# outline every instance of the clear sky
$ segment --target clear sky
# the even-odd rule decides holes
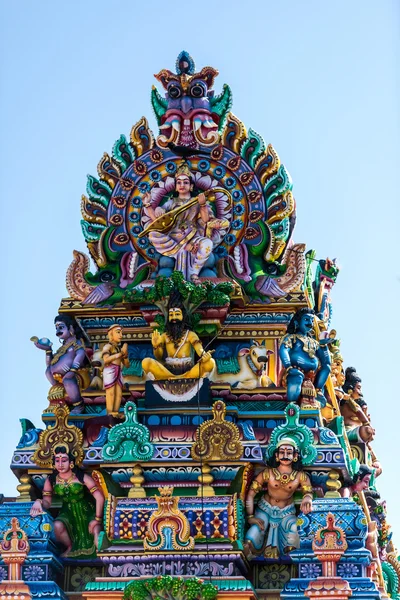
[[[44,357],[28,339],[33,335],[53,337],[53,320],[65,291],[65,273],[75,249],[86,251],[80,228],[80,195],[85,192],[86,173],[96,174],[96,166],[104,151],[110,152],[115,140],[145,114],[155,129],[149,97],[154,74],[162,68],[172,68],[181,49],[191,52],[199,68],[209,64],[220,70],[215,87],[218,92],[226,81],[233,89],[234,113],[274,145],[293,178],[297,209],[295,240],[317,250],[317,257],[337,257],[342,268],[334,292],[334,325],[341,339],[346,366],[355,366],[362,377],[364,392],[377,433],[373,446],[385,469],[378,486],[389,507],[389,516],[400,546],[399,476],[399,401],[400,355],[399,302],[400,281],[398,220],[399,114],[400,5],[396,0],[272,1],[219,0],[196,2],[73,0],[65,1],[2,0],[0,20],[1,89],[0,118],[1,237],[4,256],[1,301],[2,332],[1,355],[1,491],[13,496],[16,480],[7,467],[20,436],[19,417],[29,418],[39,427],[49,387],[44,375]]]

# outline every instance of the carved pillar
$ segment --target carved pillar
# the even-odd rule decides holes
[[[330,470],[328,474],[328,478],[326,482],[326,486],[328,490],[325,494],[324,498],[340,498],[341,496],[338,490],[342,487],[339,478],[340,476],[338,472],[334,470]]]
[[[31,483],[31,478],[28,474],[23,474],[19,479],[19,483],[17,486],[17,491],[19,492],[19,496],[16,498],[16,502],[31,502],[31,492],[32,488]]]
[[[8,567],[8,580],[3,580],[0,584],[0,596],[5,600],[31,599],[31,594],[29,588],[22,580],[21,572],[22,566],[25,561],[30,548],[26,532],[21,529],[17,518],[13,517],[11,521],[11,528],[6,531],[0,546],[0,553],[4,562]]]
[[[215,496],[215,492],[212,485],[214,478],[211,474],[211,468],[209,464],[205,463],[202,466],[201,475],[199,475],[198,479],[201,485],[199,487],[197,492],[197,496],[201,497],[202,496],[207,497],[211,496]]]
[[[133,485],[129,490],[128,497],[131,498],[146,498],[146,493],[142,485],[144,483],[145,479],[143,475],[143,470],[140,464],[136,464],[133,468],[133,474],[130,478],[130,480]]]
[[[317,530],[312,545],[313,551],[322,564],[322,575],[309,583],[308,587],[305,591],[305,595],[316,600],[322,600],[327,597],[337,600],[346,600],[352,595],[352,591],[348,582],[342,578],[337,576],[337,564],[341,557],[347,549],[346,537],[344,531],[340,528],[335,526],[335,518],[332,513],[328,513],[326,527],[322,527]]]

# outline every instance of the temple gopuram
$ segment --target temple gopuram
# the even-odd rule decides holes
[[[48,397],[41,400],[42,425],[21,418],[22,431],[11,460],[19,496],[0,503],[0,600],[267,600],[400,598],[400,564],[386,517],[386,504],[379,492],[380,462],[373,449],[374,430],[353,358],[341,356],[340,334],[331,327],[331,292],[340,271],[334,260],[324,259],[295,239],[296,206],[290,174],[273,147],[231,112],[232,94],[228,85],[213,91],[218,71],[211,66],[197,70],[191,55],[182,50],[173,71],[162,68],[150,95],[159,130],[153,134],[144,116],[133,126],[129,137],[121,134],[109,153],[104,153],[81,198],[82,230],[88,253],[76,249],[66,273],[67,295],[54,310],[54,330],[32,338],[32,352],[42,352],[44,373],[49,383]]]

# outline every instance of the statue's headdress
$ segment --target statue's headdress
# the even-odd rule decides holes
[[[84,456],[83,445],[83,432],[77,427],[68,423],[69,409],[65,406],[56,406],[54,410],[55,420],[55,424],[50,426],[40,434],[38,446],[33,456],[33,462],[38,466],[42,468],[51,468],[54,454],[54,450],[62,446],[66,448],[68,453],[73,458],[76,465],[80,465],[83,461]]]
[[[354,388],[357,383],[361,383],[362,381],[360,377],[357,373],[355,368],[353,367],[348,367],[345,371],[345,381],[342,387],[343,387],[343,391],[346,393],[349,391],[354,389]]]
[[[284,437],[280,439],[276,446],[276,450],[278,450],[281,446],[285,445],[289,445],[293,447],[297,452],[298,450],[298,445],[296,441],[292,438],[288,437]]]
[[[189,167],[186,161],[182,161],[182,163],[178,166],[176,171],[175,178],[176,179],[180,176],[184,175],[186,176],[191,180],[193,180],[193,175],[189,168]]]
[[[176,75],[167,69],[162,69],[159,73],[154,75],[154,76],[163,86],[166,91],[170,83],[175,82],[181,85],[183,89],[186,89],[189,83],[193,80],[205,81],[208,89],[212,88],[215,78],[218,74],[218,72],[215,68],[208,66],[204,67],[200,72],[195,73],[195,64],[188,52],[182,51],[179,55],[176,62]]]
[[[353,476],[353,482],[356,483],[359,481],[362,481],[365,477],[369,475],[373,475],[374,471],[366,465],[365,464],[361,464],[359,469],[357,473]]]
[[[174,288],[171,292],[169,297],[167,309],[168,311],[173,308],[180,308],[185,315],[186,312],[184,308],[183,300],[181,292],[176,288]]]
[[[312,431],[306,425],[299,423],[299,407],[293,403],[289,403],[285,410],[286,420],[282,425],[276,426],[272,432],[266,452],[266,458],[267,462],[271,460],[278,448],[284,444],[290,444],[297,450],[304,466],[312,464],[315,460],[317,455],[317,451],[314,444],[314,439]]]

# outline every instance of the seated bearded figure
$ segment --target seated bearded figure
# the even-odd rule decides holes
[[[221,240],[220,230],[226,229],[229,225],[228,219],[216,219],[204,193],[197,196],[197,203],[180,213],[177,217],[173,226],[168,232],[158,231],[150,231],[148,235],[150,241],[156,250],[163,256],[175,259],[175,270],[181,271],[188,281],[198,282],[200,273],[208,259],[213,249]],[[177,170],[175,178],[175,194],[161,206],[153,206],[152,196],[149,192],[145,194],[143,199],[144,213],[143,224],[150,224],[162,215],[191,201],[194,188],[194,179],[186,163],[183,163]]]
[[[191,331],[187,323],[184,309],[180,302],[171,296],[168,311],[167,321],[164,333],[160,334],[158,330],[153,331],[151,339],[155,358],[146,357],[142,362],[142,366],[147,378],[152,380],[185,379],[196,379],[208,377],[215,367],[215,361],[211,358],[211,353],[204,350],[200,340],[196,333]],[[194,352],[199,356],[198,364],[194,364],[193,356]]]

